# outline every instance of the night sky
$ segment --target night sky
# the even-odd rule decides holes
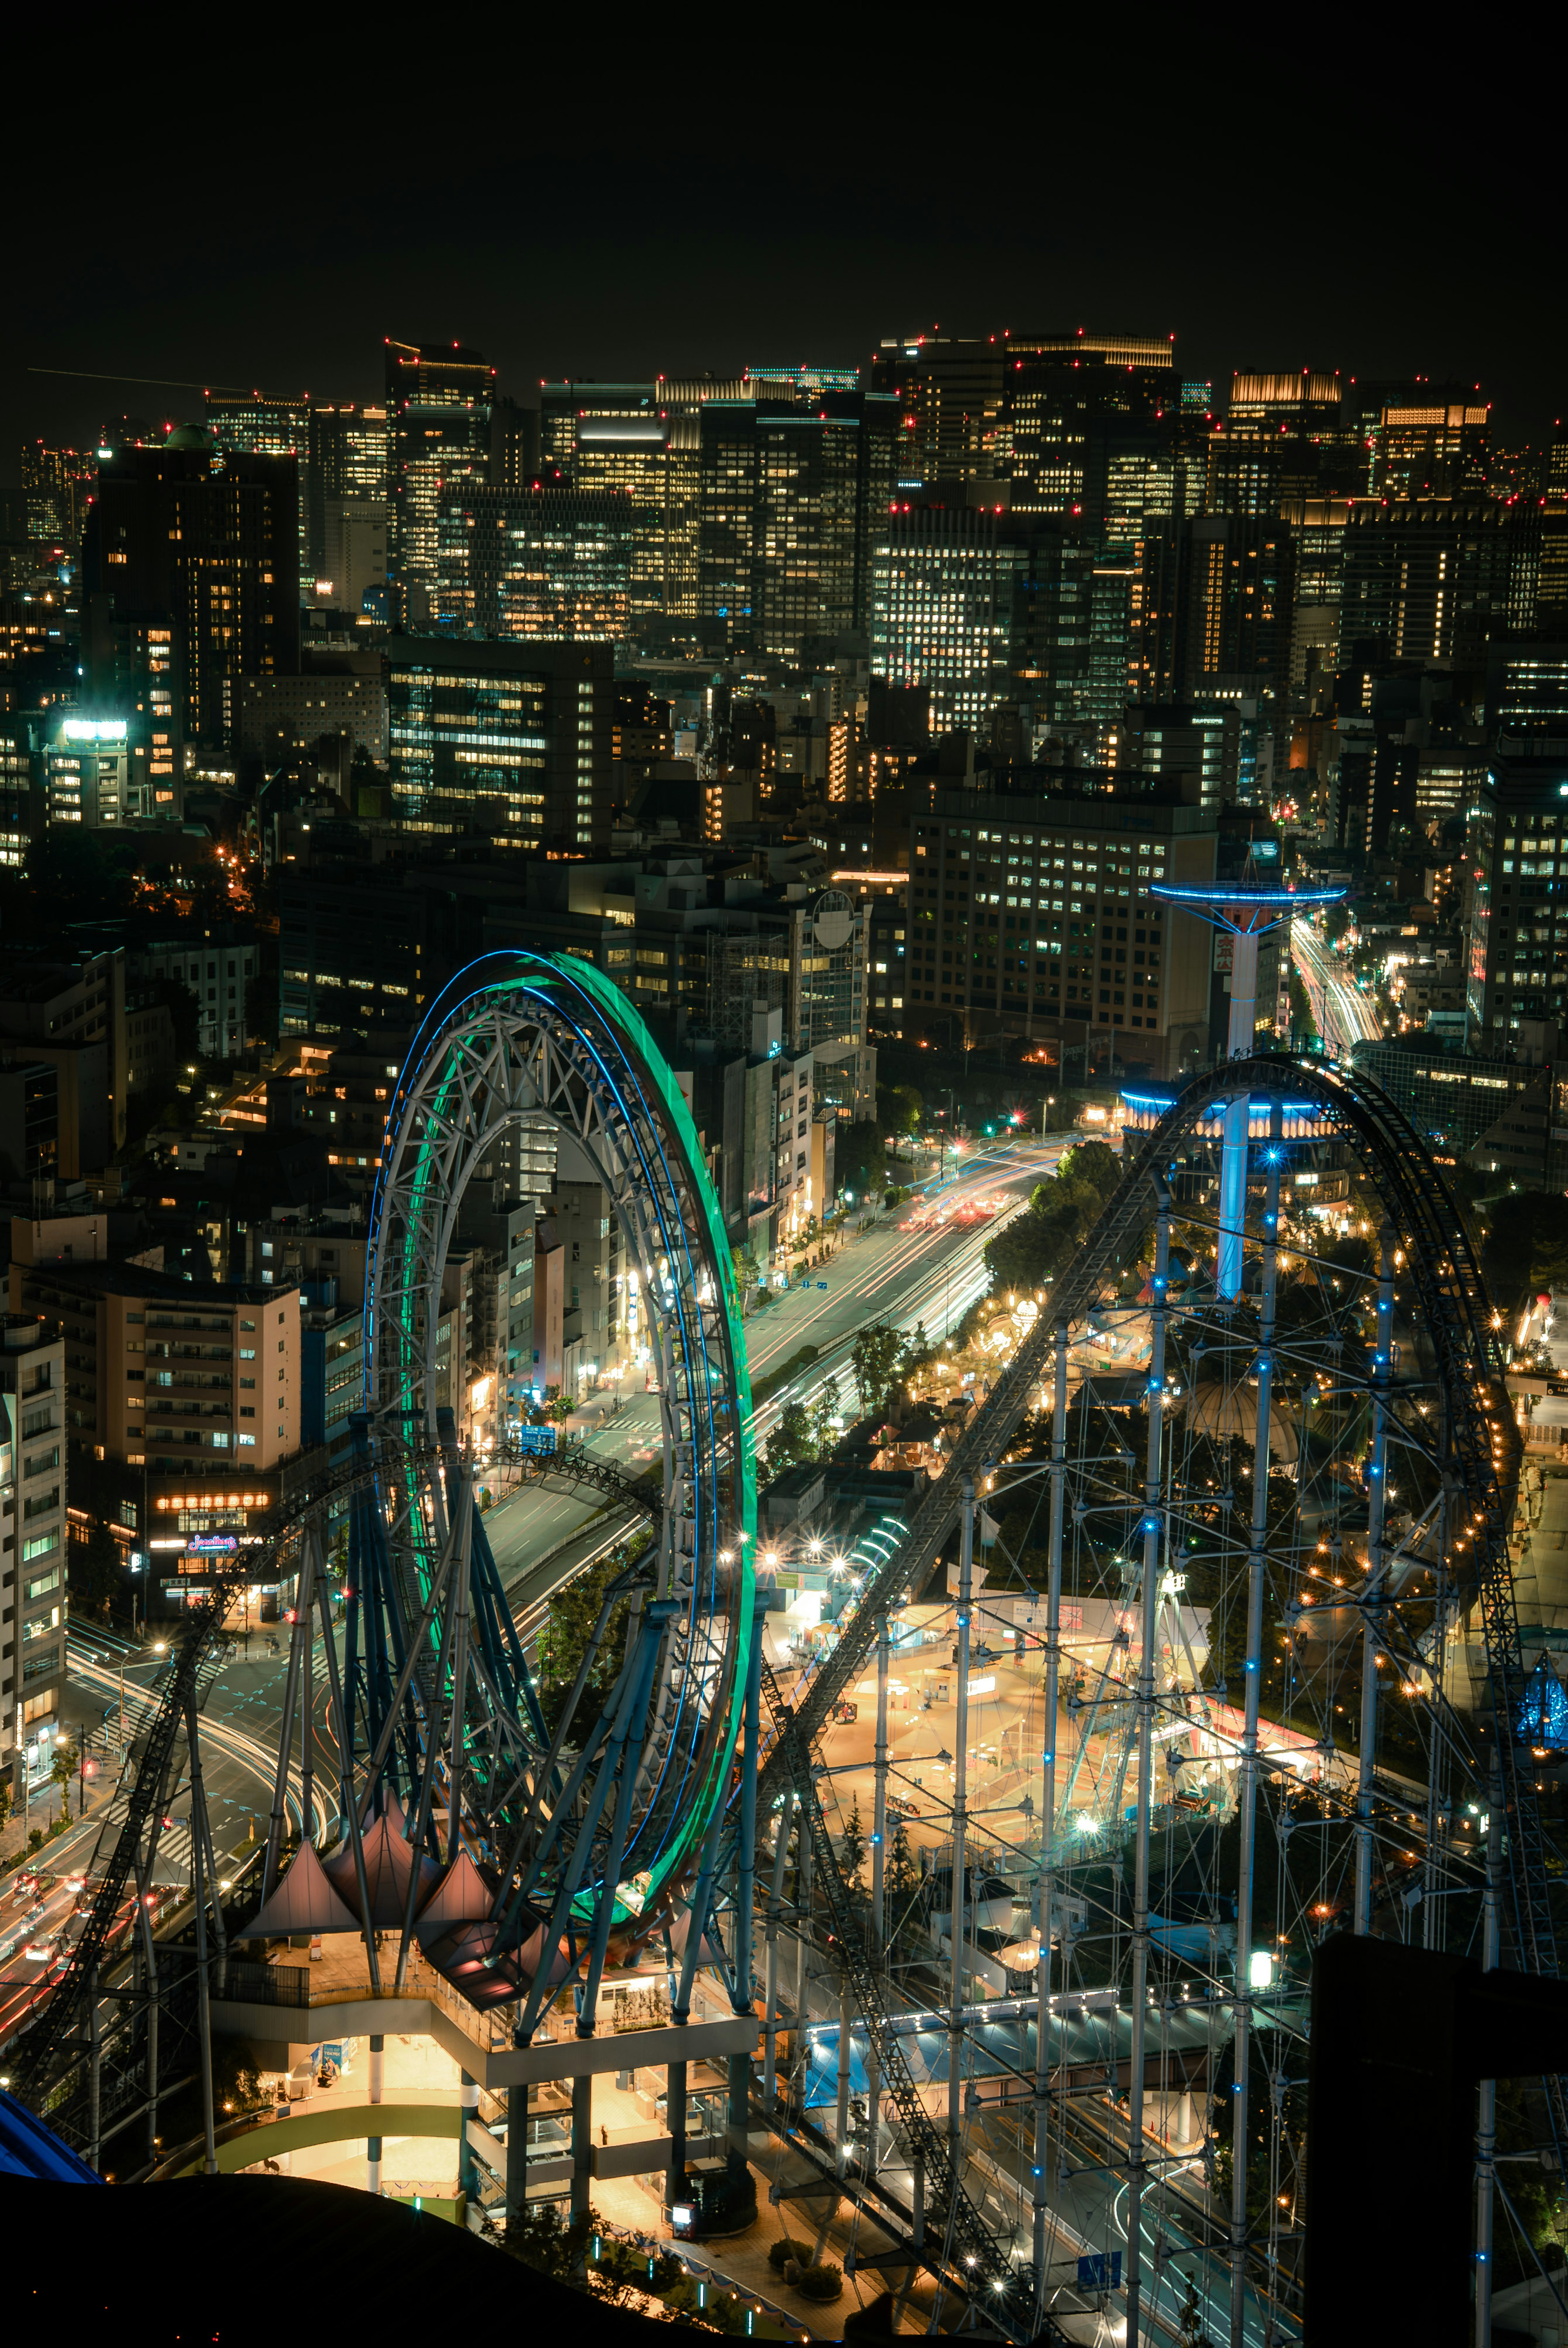
[[[1120,15],[1102,46],[1016,46],[1004,12],[885,15],[857,47],[832,10],[649,16],[641,33],[605,10],[579,10],[581,44],[542,62],[475,11],[353,16],[350,42],[316,48],[311,11],[243,18],[267,34],[262,54],[224,47],[218,18],[161,19],[140,43],[119,16],[95,58],[38,50],[33,127],[56,125],[46,162],[26,168],[32,132],[14,120],[9,139],[9,321],[0,386],[0,481],[12,488],[24,436],[91,438],[109,415],[199,415],[200,392],[38,375],[43,366],[358,399],[380,397],[383,336],[465,340],[498,365],[502,388],[526,397],[542,375],[644,376],[764,362],[862,363],[884,334],[1073,326],[1176,335],[1177,367],[1222,385],[1235,366],[1452,375],[1483,385],[1503,445],[1540,434],[1565,409],[1562,238],[1551,139],[1516,50],[1506,86],[1438,19],[1411,20],[1411,37],[1450,44],[1440,59],[1310,13],[1260,46],[1254,15],[1183,15],[1179,41]]]

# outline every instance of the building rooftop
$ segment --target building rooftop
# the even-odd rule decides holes
[[[29,1270],[28,1279],[87,1292],[213,1307],[265,1304],[293,1292],[293,1287],[192,1281],[126,1263],[91,1262],[42,1265]]]

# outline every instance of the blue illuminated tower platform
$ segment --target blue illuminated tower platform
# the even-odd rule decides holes
[[[1259,938],[1298,912],[1340,900],[1346,892],[1342,886],[1296,890],[1244,880],[1205,888],[1156,881],[1150,895],[1231,934],[1233,944],[1230,1009],[1226,1050],[1228,1058],[1250,1058],[1254,1052]],[[1243,1238],[1247,1174],[1250,1097],[1245,1091],[1225,1106],[1223,1130],[1216,1296],[1223,1302],[1233,1302],[1240,1295],[1243,1274]]]

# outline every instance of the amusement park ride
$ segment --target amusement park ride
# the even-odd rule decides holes
[[[1128,1096],[1132,1139],[1119,1189],[902,1529],[859,1546],[860,1593],[804,1668],[769,1650],[756,1572],[751,1395],[728,1241],[685,1099],[626,997],[590,966],[518,952],[470,964],[429,1009],[395,1089],[373,1209],[363,1408],[353,1464],[274,1528],[272,1578],[297,1581],[269,1836],[242,1901],[225,1900],[202,1795],[200,1717],[231,1584],[188,1615],[70,1970],[10,2054],[12,2085],[93,2162],[139,2125],[150,2147],[176,2040],[209,2061],[213,2009],[261,1993],[237,1942],[333,1931],[363,1943],[365,1997],[396,2021],[416,1952],[501,2082],[571,2081],[575,2130],[586,2130],[606,1989],[640,1961],[669,1980],[669,2202],[695,2231],[731,2231],[754,2214],[753,2128],[787,2141],[894,2240],[887,2278],[934,2281],[946,2328],[1070,2339],[1110,2266],[1066,2289],[1061,2244],[1122,2245],[1125,2339],[1169,2338],[1191,2287],[1211,2337],[1250,2344],[1300,2336],[1307,2005],[1311,1953],[1328,1931],[1393,1932],[1440,1951],[1494,1862],[1503,1963],[1555,1975],[1557,1941],[1509,1550],[1520,1458],[1497,1330],[1460,1217],[1422,1142],[1376,1086],[1336,1063],[1253,1051],[1255,936],[1304,901],[1240,886],[1224,904],[1182,905],[1234,931],[1232,1056],[1173,1096]],[[475,1470],[437,1398],[434,1352],[443,1273],[466,1184],[503,1127],[527,1116],[570,1132],[607,1191],[648,1304],[663,1426],[661,1476],[624,1491],[651,1519],[651,1543],[609,1587],[569,1690],[537,1686],[476,1507]],[[1029,1803],[982,1855],[1033,1920],[1039,1961],[1002,2014],[979,1998],[965,1908],[981,1856],[968,1796],[969,1650],[998,1582],[975,1564],[979,1498],[1034,1506],[1045,1562]],[[950,1951],[896,1964],[887,1877],[889,1621],[928,1587],[957,1536],[955,1764],[946,1854]],[[879,1692],[870,1897],[850,1878],[821,1740],[870,1665]],[[181,1936],[159,1940],[146,1901],[174,1788],[190,1786],[194,1897]],[[728,2158],[699,2188],[686,2163],[687,2054],[728,2063]],[[801,2110],[813,1966],[841,2026],[835,2125]],[[1113,1601],[1116,1653],[1091,1687],[1063,1688],[1063,1600]],[[1005,2110],[1016,2125],[1016,2215],[981,2188],[979,2114]],[[1307,1215],[1311,1173],[1333,1163],[1359,1208],[1349,1237]],[[1201,1585],[1210,1622],[1205,1666],[1183,1669],[1172,1601]],[[1083,1344],[1091,1314],[1122,1322],[1136,1372],[1103,1375]],[[349,1562],[341,1619],[325,1572],[325,1527],[348,1510]],[[1560,2083],[1534,2098],[1542,2145],[1568,2153]],[[729,2019],[693,2019],[697,1972],[708,1977]],[[865,2072],[858,2130],[847,2127],[850,2042]],[[1177,2131],[1172,2083],[1202,2107],[1194,2137]],[[607,1696],[596,1665],[614,1625],[620,1646]],[[1484,1658],[1459,1683],[1465,1623]]]

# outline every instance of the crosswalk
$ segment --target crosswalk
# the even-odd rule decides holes
[[[172,1823],[160,1831],[151,1879],[155,1886],[189,1885],[193,1878],[192,1834],[189,1817],[173,1816]],[[104,1812],[98,1849],[106,1859],[117,1838],[128,1812],[128,1796],[124,1787],[117,1791]]]

